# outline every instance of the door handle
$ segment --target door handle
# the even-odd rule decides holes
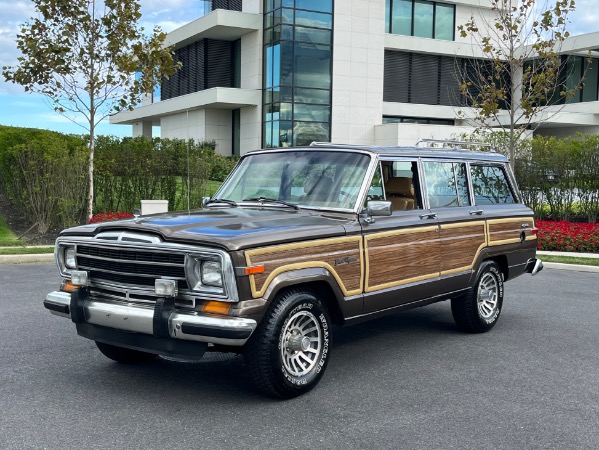
[[[424,214],[419,216],[421,220],[422,219],[435,219],[437,217],[435,213],[427,213],[429,214]]]
[[[472,210],[474,211],[469,211],[469,214],[472,215],[482,215],[484,211],[480,210]]]

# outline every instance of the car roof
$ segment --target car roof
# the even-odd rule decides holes
[[[353,152],[368,153],[381,157],[410,157],[458,159],[483,161],[492,162],[506,162],[509,160],[505,156],[493,151],[484,152],[459,149],[448,147],[429,147],[405,146],[392,147],[340,144],[318,143],[320,144],[308,147],[277,148],[257,150],[246,153],[246,155],[267,152],[316,151],[314,152],[329,150]]]

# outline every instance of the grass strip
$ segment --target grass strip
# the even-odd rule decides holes
[[[7,225],[5,220],[0,216],[0,246],[6,246],[21,245],[22,243],[14,234]]]
[[[544,255],[537,255],[543,262],[547,262],[569,264],[576,264],[594,266],[599,266],[599,258],[570,257],[570,256]]]
[[[12,247],[10,248],[0,248],[0,255],[11,255],[34,254],[50,254],[54,252],[54,247],[34,247],[30,248],[20,247]]]

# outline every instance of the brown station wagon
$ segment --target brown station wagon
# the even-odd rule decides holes
[[[308,391],[319,382],[330,358],[333,325],[348,325],[403,310],[451,299],[451,310],[457,326],[467,332],[487,332],[497,323],[502,307],[505,280],[542,270],[542,262],[535,258],[537,239],[532,211],[523,204],[506,158],[494,152],[476,152],[444,148],[386,148],[317,144],[307,148],[264,150],[246,154],[213,198],[206,199],[203,210],[140,217],[130,220],[82,226],[63,231],[56,242],[55,256],[63,280],[60,290],[48,294],[43,305],[54,314],[72,319],[79,335],[94,340],[102,354],[121,363],[142,363],[161,355],[198,358],[208,351],[243,353],[253,380],[262,392],[288,399]]]

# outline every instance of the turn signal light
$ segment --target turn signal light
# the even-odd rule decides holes
[[[74,286],[69,279],[62,283],[61,289],[62,291],[71,292],[79,288],[79,286]]]
[[[263,273],[265,272],[265,266],[263,265],[256,265],[258,266],[253,266],[244,268],[244,274],[247,275],[251,275]]]
[[[227,303],[223,302],[215,301],[209,301],[204,304],[203,309],[204,312],[219,314],[226,315],[229,313],[231,305]]]

